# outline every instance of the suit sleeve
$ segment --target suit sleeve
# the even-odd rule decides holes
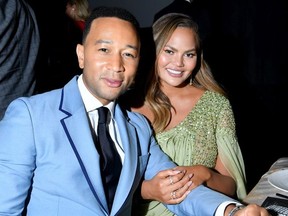
[[[129,113],[134,126],[136,129],[139,142],[140,142],[139,147],[141,150],[141,155],[148,155],[148,158],[144,175],[144,180],[148,180],[152,178],[160,171],[168,169],[171,169],[177,165],[172,161],[170,159],[161,149],[159,145],[154,138],[152,129],[149,123],[146,118],[142,115],[138,113],[133,113]]]
[[[7,215],[21,215],[31,182],[33,171],[35,168],[35,155],[36,153],[34,143],[33,126],[27,106],[22,100],[13,101],[8,108],[5,116],[0,123],[0,204],[0,215],[4,214]]]

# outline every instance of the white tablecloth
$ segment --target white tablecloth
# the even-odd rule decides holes
[[[273,163],[269,170],[264,174],[256,185],[249,193],[244,200],[245,203],[255,203],[259,205],[261,205],[266,198],[268,196],[282,198],[278,196],[276,196],[276,193],[284,194],[284,195],[288,196],[288,192],[278,189],[271,185],[268,181],[268,180],[267,176],[272,173],[279,170],[284,169],[288,169],[288,157],[282,157],[284,158],[280,158],[274,163]]]

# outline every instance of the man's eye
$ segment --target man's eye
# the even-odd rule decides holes
[[[99,51],[107,53],[105,52],[108,52],[108,49],[104,48],[100,48]]]
[[[135,56],[133,54],[129,53],[128,53],[123,54],[127,57],[131,58],[135,58]]]

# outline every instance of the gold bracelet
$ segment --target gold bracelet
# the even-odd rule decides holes
[[[229,212],[228,216],[234,216],[236,212],[244,208],[246,206],[242,205],[237,205]]]

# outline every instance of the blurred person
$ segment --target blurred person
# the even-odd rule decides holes
[[[60,26],[61,30],[64,30],[62,36],[63,40],[61,44],[59,42],[60,48],[58,45],[57,49],[63,52],[58,56],[59,60],[60,64],[57,68],[58,72],[57,73],[57,88],[59,88],[66,84],[70,79],[76,75],[82,74],[81,68],[79,68],[77,57],[75,50],[75,48],[78,44],[82,42],[82,37],[85,24],[85,20],[86,20],[90,13],[89,5],[87,0],[67,0],[66,2],[65,17],[63,25]]]
[[[73,20],[73,21],[78,28],[82,31],[84,30],[85,22],[85,21],[89,15],[90,11],[89,6],[89,4],[87,0],[68,0],[66,4],[66,10],[65,12],[68,17]]]
[[[118,97],[126,91],[133,82],[139,62],[141,45],[139,33],[139,24],[133,15],[124,9],[112,7],[98,7],[93,10],[91,16],[87,19],[84,31],[82,44],[78,44],[76,50],[80,67],[83,71],[82,75],[73,77],[63,88],[28,97],[22,97],[15,100],[10,104],[0,125],[0,215],[20,215],[24,207],[24,200],[31,195],[28,202],[27,215],[34,216],[59,216],[76,215],[95,216],[120,215],[127,216],[131,215],[132,199],[141,182],[153,178],[160,170],[164,170],[172,175],[167,181],[168,185],[175,180],[175,185],[180,181],[189,182],[185,170],[177,167],[160,148],[154,139],[152,130],[149,123],[143,115],[125,110],[117,102]],[[169,209],[179,215],[206,215],[269,216],[268,212],[260,206],[252,205],[238,207],[239,202],[204,186],[200,185],[189,193],[183,201],[176,205],[168,205]],[[108,127],[118,153],[121,158],[122,168],[112,207],[109,209],[104,190],[100,165],[101,156],[98,151],[97,132],[94,127],[98,124],[98,108],[103,106],[107,108],[110,114]],[[148,190],[143,183],[141,190]]]
[[[133,104],[135,99],[128,94],[123,105],[127,106],[131,105],[131,109],[144,115],[149,119],[156,133],[156,139],[162,150],[179,166],[192,166],[186,169],[193,174],[192,183],[198,185],[203,184],[214,190],[242,200],[246,195],[246,178],[243,157],[237,140],[234,117],[230,103],[223,89],[216,81],[208,65],[203,58],[197,24],[188,16],[180,13],[171,13],[163,16],[153,24],[153,37],[155,42],[156,56],[155,65],[147,82],[148,87],[145,97],[141,96],[137,98],[144,98],[143,103]],[[174,215],[162,203],[155,201],[147,202],[145,199],[141,205],[136,207],[138,215]],[[176,188],[168,189],[164,183],[169,176],[162,174],[153,182],[149,182],[150,193],[158,197],[157,193],[167,195],[159,201],[169,202],[170,195]],[[155,185],[165,185],[162,192],[157,191]],[[135,86],[139,85],[136,81]]]
[[[33,10],[29,4],[24,0],[0,0],[0,79],[0,119],[2,119],[5,111],[9,103],[13,100],[21,96],[30,96],[35,93],[36,79],[35,65],[39,49],[40,39],[37,21]]]

